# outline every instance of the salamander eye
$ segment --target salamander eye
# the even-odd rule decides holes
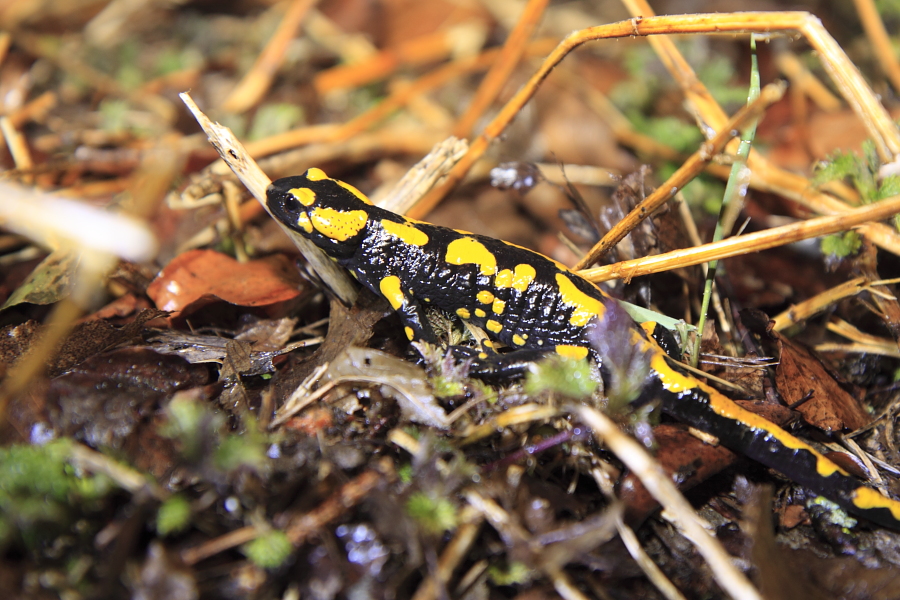
[[[285,194],[282,199],[282,205],[284,210],[291,213],[298,213],[303,211],[303,207],[299,200],[297,199],[295,195],[289,192]]]

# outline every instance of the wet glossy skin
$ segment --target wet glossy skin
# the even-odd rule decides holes
[[[400,317],[408,339],[438,343],[423,311],[430,305],[482,327],[492,339],[522,352],[502,355],[511,372],[522,372],[514,357],[518,354],[531,360],[547,352],[582,359],[593,354],[590,330],[614,300],[564,266],[530,250],[495,239],[412,220],[373,206],[364,195],[350,185],[328,178],[320,169],[310,169],[304,175],[277,180],[269,188],[267,206],[282,223],[312,240],[369,289],[385,297]],[[631,339],[622,342],[644,347],[651,357],[651,374],[647,384],[657,391],[667,413],[719,438],[722,444],[777,470],[855,513],[883,525],[900,530],[900,504],[865,486],[807,444],[754,413],[745,410],[714,389],[670,366],[662,350],[643,330],[653,331],[655,323],[631,328]],[[488,363],[487,354],[468,351]],[[496,369],[482,371],[496,376]]]

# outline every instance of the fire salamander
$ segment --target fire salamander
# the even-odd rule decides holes
[[[544,255],[499,240],[416,221],[376,207],[353,186],[330,178],[314,167],[301,176],[283,178],[270,185],[266,200],[271,213],[288,227],[310,239],[365,286],[385,298],[399,315],[409,340],[438,343],[424,312],[428,305],[456,315],[486,330],[491,338],[519,351],[502,356],[524,355],[533,358],[549,352],[581,360],[592,354],[589,331],[614,301],[593,284]],[[662,349],[647,333],[655,324],[631,327],[629,343],[646,349],[651,358],[647,386],[662,398],[663,411],[718,438],[724,445],[781,472],[793,480],[833,500],[846,509],[883,526],[900,530],[900,503],[865,485],[807,444],[754,413],[745,410],[714,389],[670,366]],[[473,350],[475,359],[488,356]]]

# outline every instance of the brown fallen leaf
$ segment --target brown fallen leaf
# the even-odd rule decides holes
[[[247,307],[263,307],[268,316],[279,316],[294,305],[292,301],[303,295],[304,285],[297,271],[284,256],[278,255],[241,263],[226,255],[210,250],[193,250],[181,254],[171,261],[147,288],[147,293],[160,309],[175,313],[173,317],[182,318],[200,308],[221,300],[230,304]]]
[[[788,406],[793,407],[802,414],[806,422],[827,432],[858,429],[869,423],[869,418],[855,397],[848,392],[840,385],[817,357],[808,349],[791,341],[777,333],[773,332],[780,349],[780,361],[775,377],[778,390]]]

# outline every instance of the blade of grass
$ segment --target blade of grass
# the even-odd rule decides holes
[[[726,187],[718,221],[714,233],[713,242],[721,241],[731,230],[742,208],[749,182],[749,172],[747,168],[747,162],[755,133],[758,119],[753,119],[742,131],[741,140]],[[691,357],[691,365],[697,367],[701,341],[718,266],[718,260],[709,262],[698,323],[698,335],[696,336]],[[748,106],[753,104],[760,95],[760,82],[755,35],[750,35],[751,57],[751,79],[748,100]]]

